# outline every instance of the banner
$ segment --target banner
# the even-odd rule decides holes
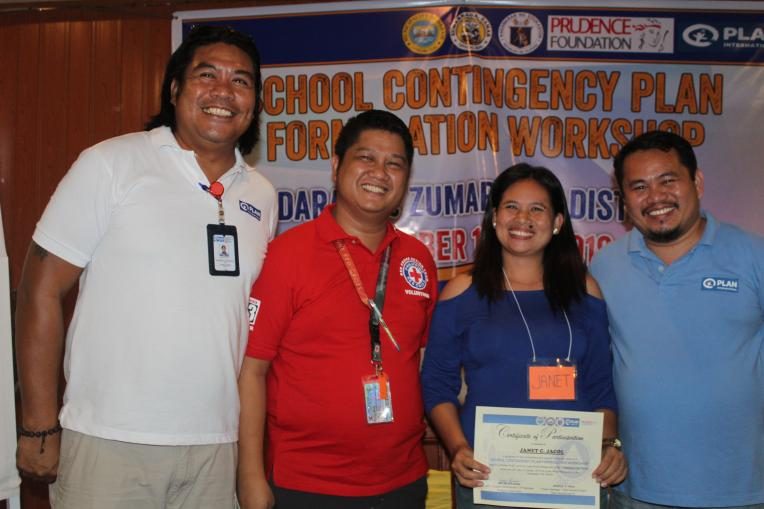
[[[764,234],[758,210],[764,198],[760,166],[764,158],[761,123],[764,106],[764,7],[757,2],[580,2],[565,8],[548,2],[507,2],[373,1],[176,13],[172,32],[175,47],[194,24],[226,25],[253,35],[262,54],[264,108],[261,123],[262,138],[253,160],[278,190],[281,231],[315,217],[333,198],[329,172],[333,142],[346,119],[370,107],[391,110],[406,122],[414,136],[415,154],[410,188],[397,226],[419,238],[432,250],[442,280],[471,263],[490,184],[499,172],[518,161],[547,167],[556,173],[565,187],[581,253],[588,262],[599,249],[626,232],[621,198],[612,181],[612,160],[621,145],[635,135],[654,129],[672,130],[686,137],[694,145],[707,187],[701,204],[719,218]]]
[[[20,481],[16,467],[16,430],[15,407],[13,376],[13,363],[11,333],[10,300],[10,292],[8,263],[2,226],[2,215],[0,211],[0,500],[9,499],[18,507],[18,500]]]

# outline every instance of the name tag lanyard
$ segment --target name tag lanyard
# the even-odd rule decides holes
[[[569,347],[565,359],[556,358],[552,364],[539,363],[532,334],[517,297],[513,289],[505,270],[502,268],[503,275],[507,286],[512,295],[521,318],[526,329],[532,351],[532,358],[528,368],[529,400],[576,400],[575,388],[576,366],[571,360],[573,337],[570,322],[564,309],[562,310],[566,323],[569,335]],[[566,387],[544,387],[540,383],[533,384],[533,380],[539,381],[546,380],[550,376],[561,377]]]
[[[392,246],[388,245],[383,255],[383,259],[377,279],[375,299],[370,299],[367,295],[361,281],[360,276],[344,241],[338,239],[334,244],[345,266],[362,303],[370,308],[370,317],[369,326],[371,342],[371,360],[378,373],[382,373],[382,362],[379,326],[381,325],[389,339],[397,351],[400,351],[400,347],[394,338],[382,315]]]
[[[369,328],[371,344],[371,362],[374,368],[374,374],[361,377],[361,381],[364,395],[366,420],[368,424],[379,424],[390,423],[394,420],[389,378],[383,370],[380,335],[379,329],[381,325],[396,350],[400,349],[382,315],[392,244],[388,245],[384,252],[383,259],[377,279],[375,297],[374,301],[369,298],[364,289],[358,272],[343,240],[336,240],[334,244],[350,276],[357,293],[362,303],[370,308]]]
[[[208,255],[209,273],[214,276],[238,276],[240,272],[239,262],[237,231],[235,225],[226,225],[222,197],[226,188],[219,181],[215,181],[208,186],[199,182],[200,188],[214,198],[218,205],[218,224],[207,224]]]
[[[215,181],[208,186],[202,183],[199,183],[200,188],[210,194],[214,198],[215,198],[218,204],[218,224],[225,225],[224,209],[222,201],[222,197],[224,193],[225,189],[222,183]]]

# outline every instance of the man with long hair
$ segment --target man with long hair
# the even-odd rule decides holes
[[[274,235],[277,216],[274,188],[242,159],[257,143],[261,88],[260,59],[254,42],[243,34],[223,27],[200,27],[193,29],[168,62],[162,88],[160,113],[149,122],[147,130],[106,140],[84,151],[59,185],[38,224],[25,263],[17,298],[17,354],[22,390],[22,429],[18,447],[18,466],[23,476],[54,481],[50,497],[56,509],[181,507],[186,508],[233,507],[238,417],[237,379],[246,340],[248,291],[261,269],[267,243]],[[72,323],[65,332],[62,299],[79,279],[79,293]],[[57,399],[62,353],[66,390],[60,414]]]

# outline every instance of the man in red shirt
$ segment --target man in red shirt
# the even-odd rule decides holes
[[[271,243],[264,267],[250,296],[250,339],[239,383],[241,404],[238,488],[242,509],[277,508],[421,509],[425,506],[427,462],[421,444],[424,426],[419,377],[420,351],[426,340],[430,318],[436,299],[437,273],[431,255],[423,244],[397,229],[389,221],[392,212],[401,205],[408,186],[413,154],[412,138],[405,124],[392,113],[372,109],[349,120],[339,135],[332,160],[332,178],[336,191],[336,203],[327,207],[318,218],[287,231]]]

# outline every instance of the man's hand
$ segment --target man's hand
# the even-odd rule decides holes
[[[21,410],[22,426],[29,431],[47,431],[44,438],[23,436],[19,438],[15,461],[20,474],[27,478],[50,483],[56,480],[59,452],[61,445],[61,433],[54,429],[58,422],[58,384],[64,347],[64,315],[62,301],[82,273],[82,269],[54,255],[32,242],[29,248],[16,295],[16,362],[18,366],[21,391]]]
[[[19,437],[17,452],[17,467],[21,476],[25,478],[47,483],[51,483],[55,481],[57,476],[59,457],[61,432],[45,436],[44,450],[41,453],[42,437]]]
[[[56,479],[59,460],[60,441],[61,433],[52,431],[58,421],[58,385],[64,346],[64,316],[62,300],[77,281],[83,270],[48,252],[40,246],[32,242],[28,251],[17,293],[16,320],[16,357],[19,374],[21,397],[21,416],[24,429],[32,431],[50,431],[44,438],[44,451],[42,445],[43,437],[21,436],[18,441],[17,466],[22,476],[50,483]]]

